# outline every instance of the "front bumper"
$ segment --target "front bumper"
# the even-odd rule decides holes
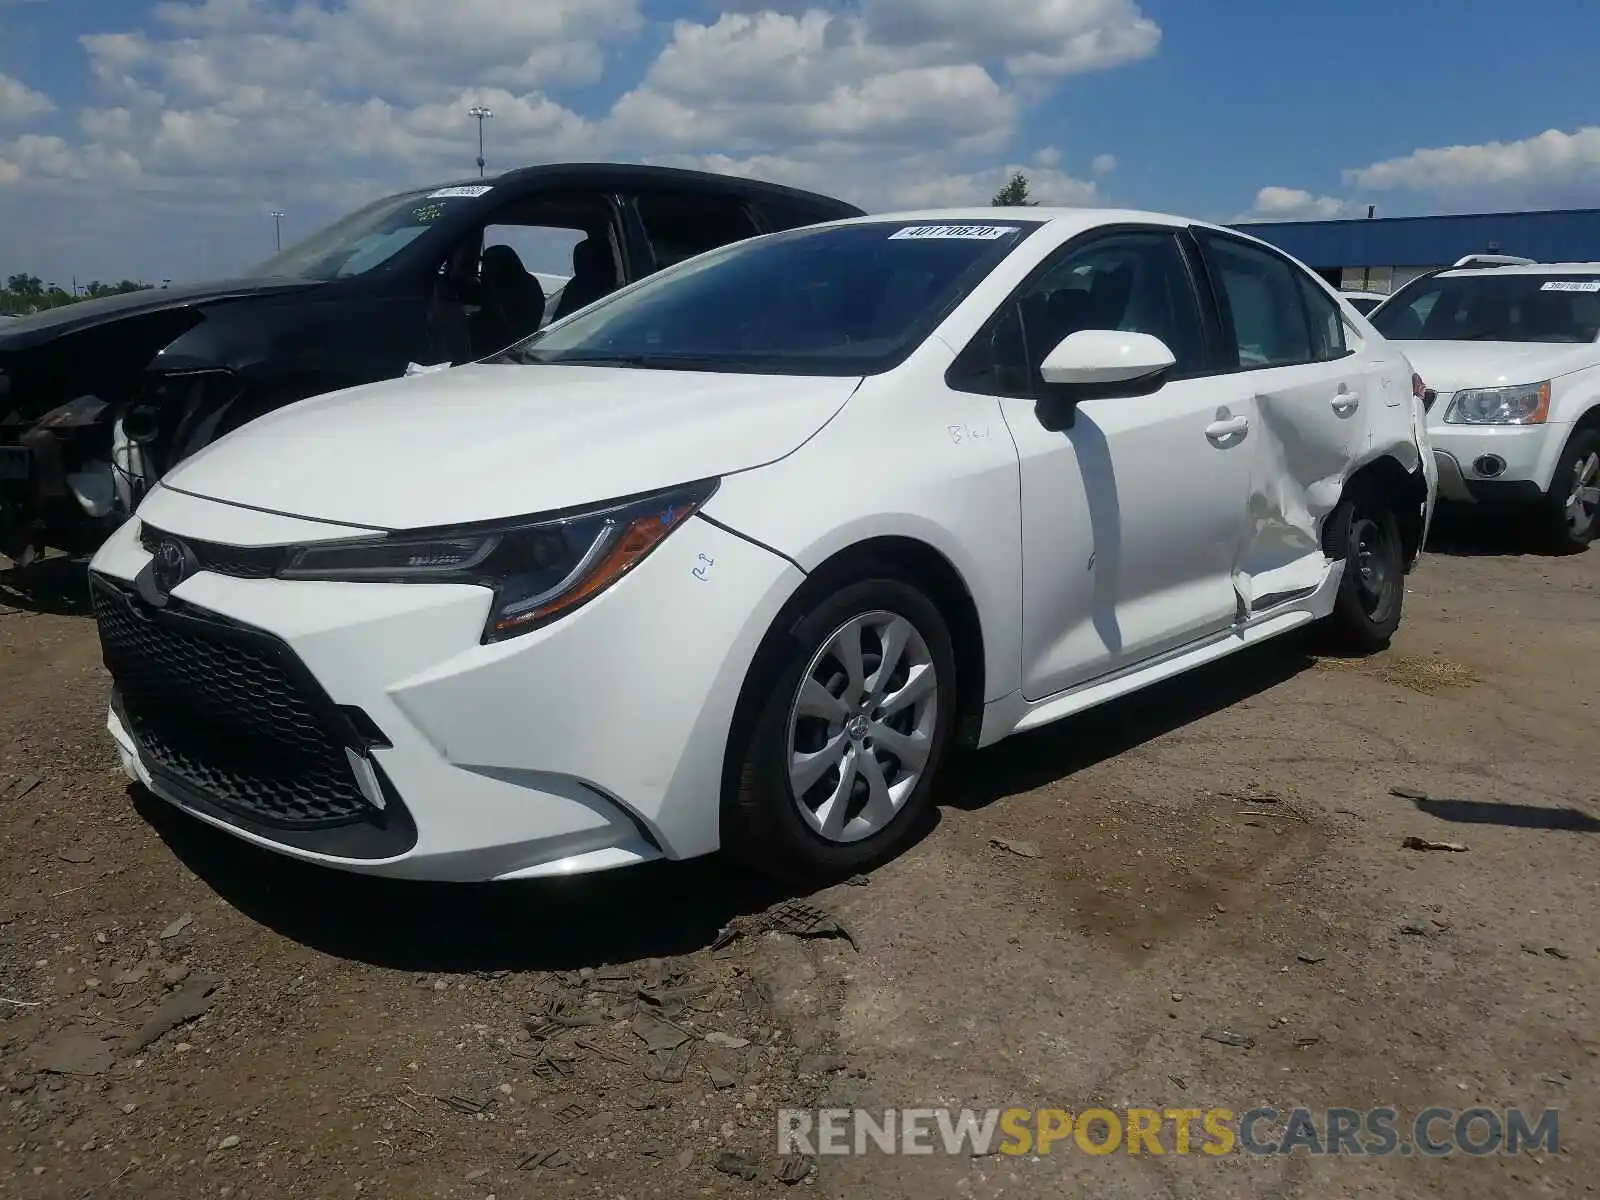
[[[1439,472],[1439,498],[1458,503],[1515,503],[1536,500],[1548,488],[1556,457],[1569,429],[1558,422],[1532,426],[1464,426],[1437,421],[1429,425],[1428,433]],[[1433,411],[1442,412],[1447,405],[1447,398],[1441,397]],[[1498,470],[1488,469],[1499,464],[1483,462],[1487,458],[1504,464]]]
[[[388,803],[332,825],[287,828],[242,812],[196,768],[180,779],[116,704],[107,720],[126,773],[164,799],[250,842],[297,858],[353,871],[425,879],[476,881],[574,873],[665,857],[682,859],[717,849],[723,753],[732,713],[759,641],[802,575],[781,558],[697,518],[673,535],[620,583],[562,621],[502,644],[479,644],[490,594],[472,586],[315,583],[239,578],[202,571],[172,589],[173,601],[206,619],[232,623],[281,644],[316,690],[370,735],[362,750]],[[177,536],[262,546],[313,537],[307,522],[241,510],[157,489],[141,510],[143,520]],[[105,543],[90,569],[109,582],[131,583],[149,561],[135,520]],[[203,743],[185,749],[214,769],[226,754]],[[314,537],[349,536],[348,528],[317,525]]]
[[[1434,450],[1434,459],[1438,473],[1438,494],[1440,499],[1453,503],[1478,504],[1486,507],[1523,505],[1536,502],[1544,493],[1536,482],[1527,479],[1483,478],[1469,467],[1464,469],[1455,456],[1446,451]]]

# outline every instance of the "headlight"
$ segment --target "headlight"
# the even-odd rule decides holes
[[[489,587],[496,593],[482,640],[491,642],[522,634],[567,614],[607,589],[646,557],[672,531],[694,514],[715,492],[716,481],[708,481],[593,508],[489,525],[401,533],[377,538],[316,544],[292,549],[278,575],[286,579],[365,582],[464,582]]]
[[[1551,386],[1549,381],[1535,384],[1459,391],[1454,396],[1445,415],[1445,423],[1479,425],[1528,425],[1544,423],[1548,414]]]

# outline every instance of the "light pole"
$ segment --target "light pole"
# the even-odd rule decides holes
[[[285,215],[281,210],[273,210],[270,215],[274,221],[275,231],[275,249],[281,252],[281,221]]]
[[[469,109],[469,115],[477,120],[478,128],[479,153],[476,161],[480,174],[480,178],[484,177],[486,163],[484,152],[484,121],[494,116],[493,112],[487,107],[480,105],[475,105]]]

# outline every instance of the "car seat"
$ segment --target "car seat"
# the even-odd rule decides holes
[[[489,353],[505,348],[537,331],[543,318],[545,299],[543,288],[536,277],[527,272],[515,250],[506,244],[489,246],[483,253],[480,272],[482,306],[476,322],[475,339],[481,352]]]
[[[615,290],[618,285],[617,273],[609,246],[591,234],[575,246],[573,252],[573,275],[563,290],[554,318],[558,320]]]

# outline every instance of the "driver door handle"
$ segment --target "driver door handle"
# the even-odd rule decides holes
[[[1360,397],[1348,392],[1339,392],[1331,402],[1332,410],[1340,417],[1348,417],[1357,411],[1360,405]]]
[[[1249,419],[1243,415],[1217,420],[1206,426],[1205,435],[1215,444],[1221,444],[1242,436],[1247,433],[1249,426]]]

